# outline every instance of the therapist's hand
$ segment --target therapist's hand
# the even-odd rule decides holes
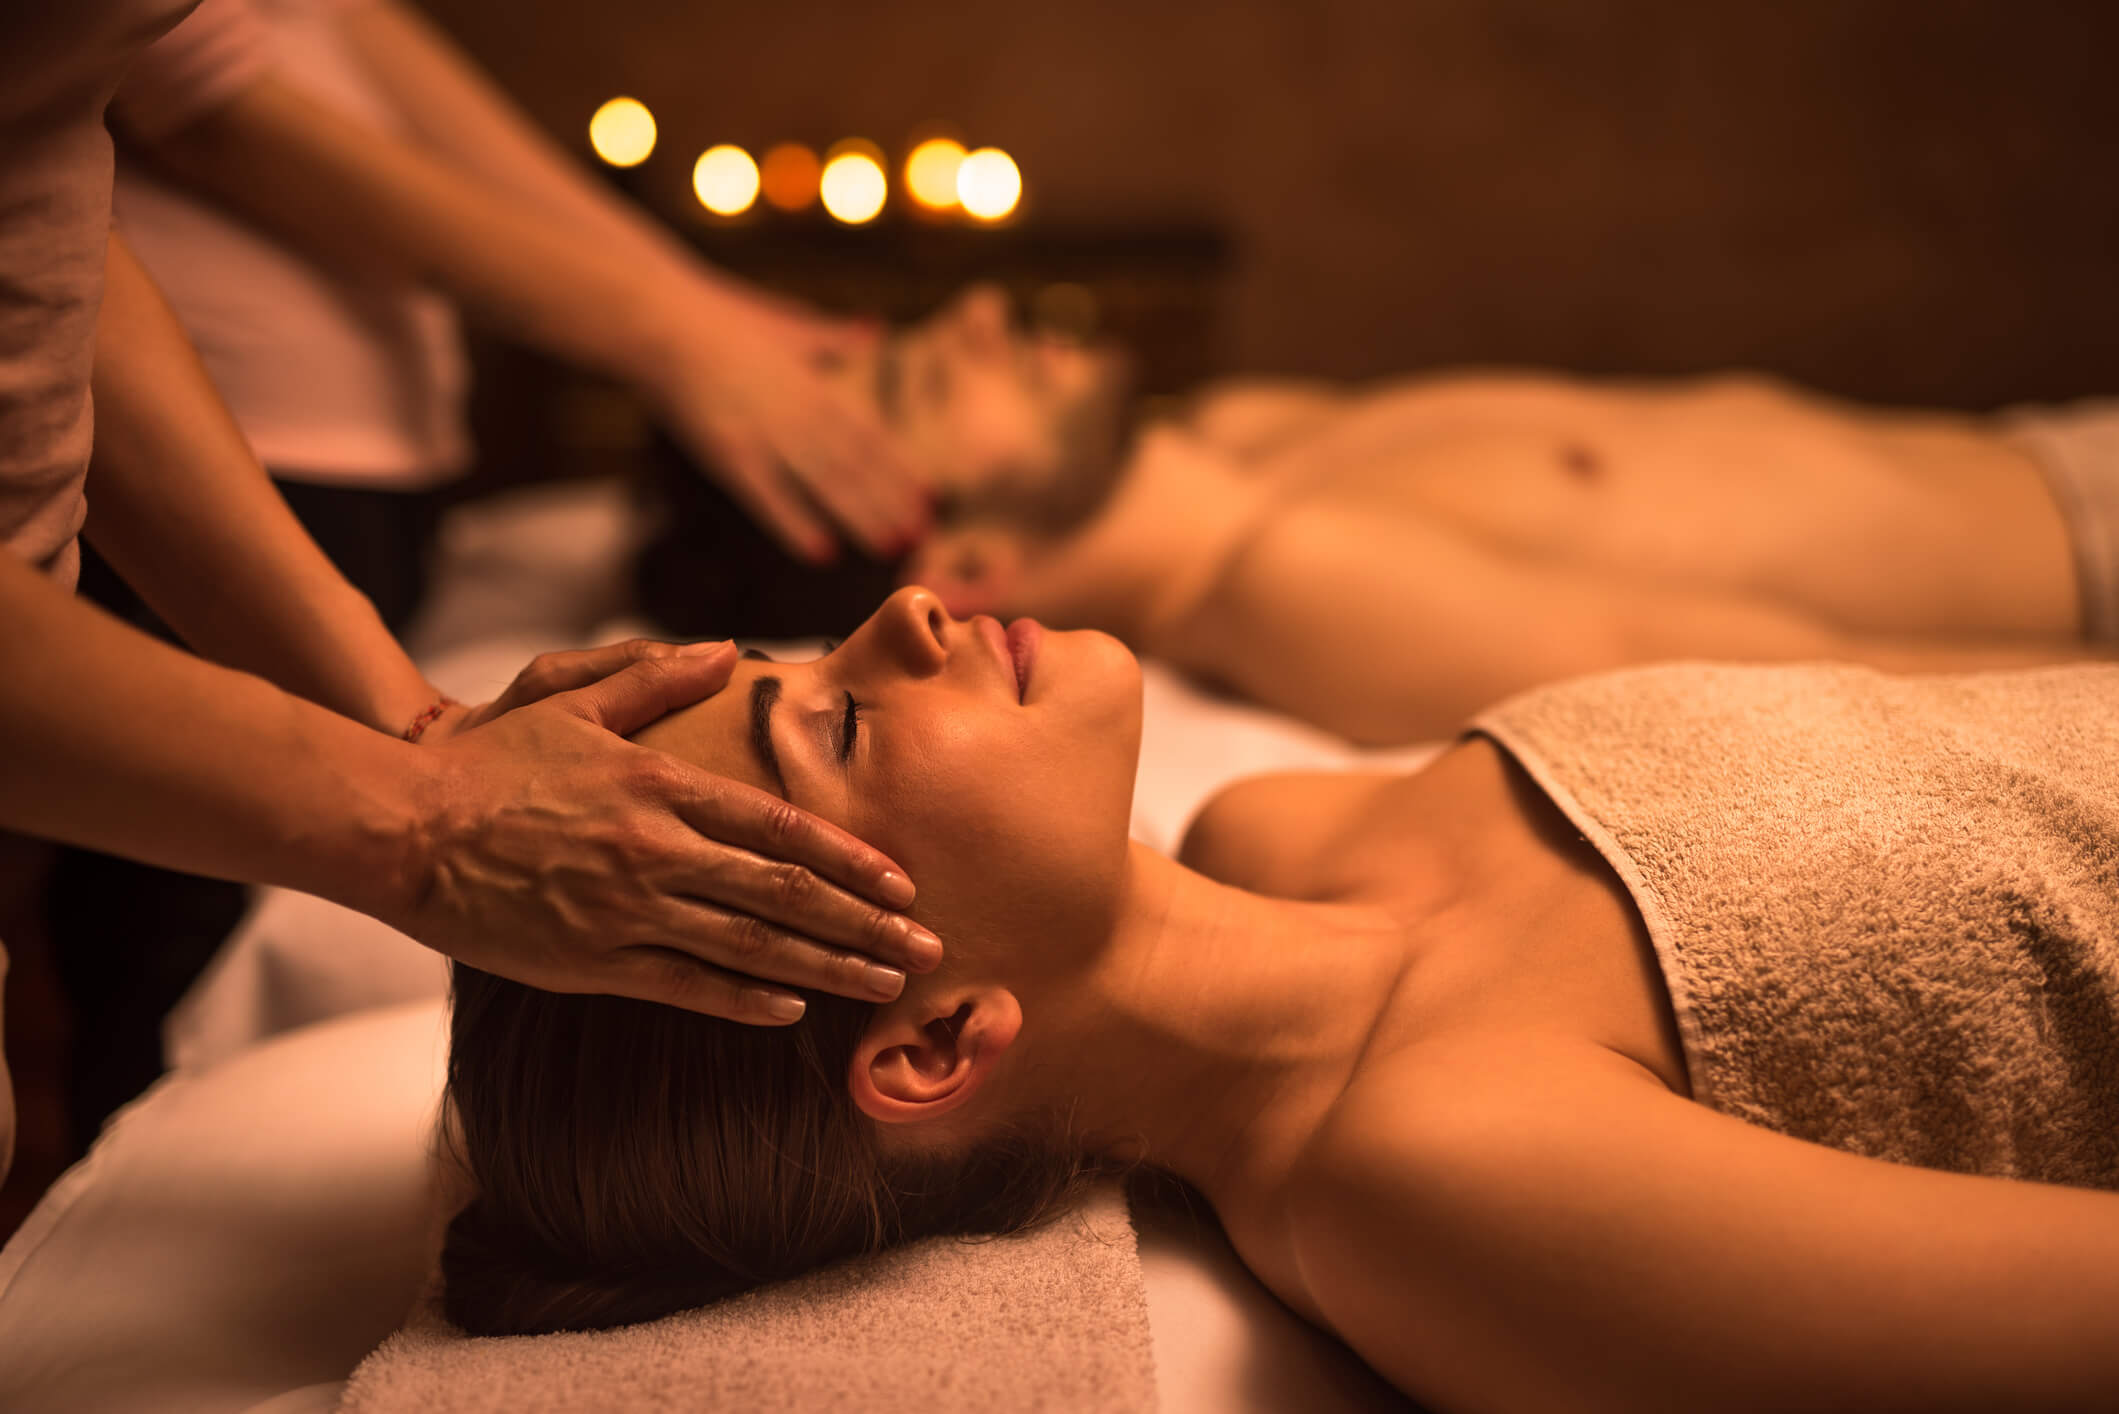
[[[904,969],[931,970],[941,944],[898,911],[912,903],[913,886],[887,856],[774,796],[621,739],[651,722],[725,686],[737,654],[731,644],[701,644],[689,651],[635,644],[541,658],[510,690],[527,703],[454,730],[422,751],[422,820],[398,900],[371,911],[426,944],[470,965],[552,991],[616,993],[755,1024],[790,1023],[802,1014],[794,986],[875,1001],[897,995]],[[537,688],[577,677],[584,685],[542,696]]]
[[[581,650],[564,650],[540,654],[521,670],[499,696],[487,702],[469,706],[455,704],[445,709],[418,738],[423,744],[434,745],[489,722],[516,709],[561,693],[592,685],[641,661],[695,657],[723,658],[731,655],[734,645],[721,641],[681,644],[636,637]],[[720,681],[700,694],[702,698],[716,693],[727,678],[724,672]]]
[[[672,305],[682,327],[666,337],[667,356],[658,361],[651,392],[670,431],[776,541],[798,558],[820,564],[834,556],[839,532],[878,559],[896,555],[923,536],[929,523],[928,488],[882,420],[873,398],[830,372],[877,336],[871,331],[737,286],[716,284]]]

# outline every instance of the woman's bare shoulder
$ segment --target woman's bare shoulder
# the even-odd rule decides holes
[[[1404,777],[1402,771],[1276,773],[1246,778],[1217,792],[1191,821],[1177,854],[1182,864],[1220,882],[1276,897],[1309,898],[1325,894],[1318,868],[1384,789]]]
[[[1652,1070],[1597,1041],[1542,1022],[1511,1028],[1469,1019],[1442,1034],[1413,1039],[1363,1064],[1317,1129],[1297,1171],[1301,1182],[1346,1196],[1354,1185],[1368,1184],[1390,1189],[1434,1179],[1439,1167],[1455,1163],[1483,1139],[1505,1131],[1518,1136],[1539,1124],[1539,1115],[1562,1101],[1576,1120],[1585,1104],[1620,1110],[1638,1104],[1661,1104],[1673,1098],[1668,1086]]]

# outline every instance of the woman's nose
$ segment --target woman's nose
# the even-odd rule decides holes
[[[921,586],[909,586],[895,592],[878,613],[885,640],[891,652],[912,671],[922,673],[937,671],[946,661],[948,652],[947,631],[953,622],[935,593]]]

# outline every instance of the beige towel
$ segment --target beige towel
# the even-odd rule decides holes
[[[1156,1407],[1150,1331],[1135,1236],[1122,1195],[1115,1184],[1103,1186],[1081,1210],[1029,1233],[981,1242],[935,1239],[643,1325],[608,1331],[471,1339],[442,1321],[433,1289],[404,1328],[384,1342],[356,1369],[340,1407],[344,1414],[536,1414],[540,1411],[872,1411],[876,1414],[1009,1410],[1128,1414]]]
[[[1967,677],[1898,678],[1838,665],[1755,667],[1681,665],[1620,672],[1539,690],[1504,703],[1473,724],[1511,752],[1612,865],[1644,916],[1673,1001],[1696,1097],[1723,1112],[1845,1150],[1936,1168],[2119,1188],[2119,666],[2085,666]]]

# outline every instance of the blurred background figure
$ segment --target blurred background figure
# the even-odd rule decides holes
[[[1752,373],[1673,379],[1589,379],[1554,372],[1434,370],[1394,380],[1214,379],[1147,416],[1131,399],[1124,348],[1023,328],[998,289],[975,285],[931,317],[898,329],[842,370],[932,471],[941,495],[937,526],[902,571],[905,582],[934,589],[951,612],[1100,629],[1212,686],[1372,747],[1444,740],[1480,708],[1541,682],[1666,659],[1843,660],[1895,671],[1969,671],[2049,663],[2119,651],[2119,399],[2014,409],[1999,418],[1857,404]]]

